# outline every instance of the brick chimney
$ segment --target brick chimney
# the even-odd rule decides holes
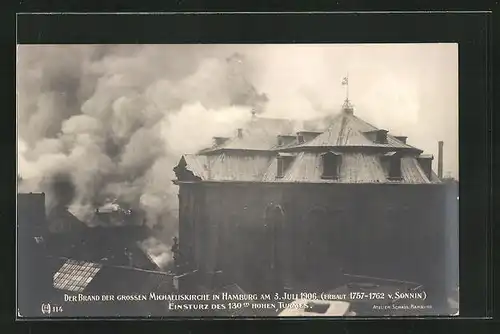
[[[438,144],[438,175],[439,179],[442,179],[443,177],[443,149],[444,143],[443,141],[439,141]]]
[[[242,138],[243,136],[243,129],[239,128],[238,127],[237,134],[238,138]]]

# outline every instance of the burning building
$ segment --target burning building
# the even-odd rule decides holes
[[[199,285],[212,285],[216,275],[226,283],[236,283],[247,291],[327,291],[346,283],[344,273],[413,282],[423,285],[437,309],[445,299],[446,272],[443,268],[447,254],[446,237],[446,188],[432,169],[432,156],[409,144],[405,136],[394,136],[387,130],[371,125],[355,115],[352,105],[347,100],[342,109],[325,127],[296,132],[291,121],[283,119],[271,119],[255,116],[246,127],[239,129],[232,138],[215,137],[213,146],[197,153],[183,155],[174,170],[177,178],[174,182],[179,186],[179,239],[177,263],[180,271],[196,276]]]
[[[160,294],[174,291],[172,274],[167,271],[169,249],[144,225],[133,225],[129,224],[92,226],[80,220],[65,207],[61,206],[55,208],[46,215],[45,193],[20,193],[18,197],[17,242],[18,280],[18,312],[20,317],[42,316],[40,305],[44,303],[51,303],[55,305],[64,305],[65,313],[59,316],[101,316],[105,315],[134,316],[147,313],[151,314],[164,315],[167,311],[164,307],[149,303],[66,303],[63,296],[67,294],[135,294],[155,292]],[[121,208],[114,206],[117,210],[101,211],[101,215],[116,214]]]
[[[94,220],[97,225],[128,225],[134,223],[134,212],[130,209],[124,208],[115,200],[111,201],[108,201],[103,205],[97,207],[95,211]]]
[[[68,207],[59,206],[51,210],[46,219],[47,228],[44,237],[47,241],[47,248],[51,255],[86,261],[95,261],[114,265],[127,266],[150,270],[166,270],[165,263],[156,253],[156,248],[168,249],[162,242],[155,237],[155,233],[145,224],[137,221],[135,213],[128,209],[125,209],[115,202],[110,202],[96,208],[95,213],[89,220],[84,222],[75,216]]]

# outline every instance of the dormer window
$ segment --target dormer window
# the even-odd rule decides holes
[[[277,172],[276,177],[279,178],[283,178],[287,169],[289,168],[293,160],[294,156],[293,154],[281,153],[277,156]]]
[[[376,143],[381,144],[387,144],[387,131],[385,130],[380,130],[376,132]]]
[[[308,142],[312,140],[322,133],[321,132],[313,131],[299,131],[301,132],[297,132],[297,136],[303,138],[302,141],[304,142]]]
[[[388,170],[388,176],[389,180],[395,180],[393,181],[402,180],[401,157],[397,152],[389,152],[384,155],[385,160],[386,159]]]
[[[322,155],[322,163],[323,167],[322,178],[325,179],[338,179],[340,170],[341,159],[341,155],[337,153],[332,152],[328,152]]]
[[[395,157],[390,160],[389,169],[389,179],[398,180],[400,180],[402,177],[401,164],[401,158],[399,157]]]
[[[278,135],[277,138],[277,145],[280,146],[288,145],[294,142],[296,138],[296,136],[290,135]]]
[[[388,132],[389,131],[380,129],[381,130],[376,130],[365,132],[365,135],[371,140],[375,143],[380,144],[387,144],[387,134]]]
[[[417,159],[421,167],[429,180],[433,179],[432,178],[432,166],[433,156],[431,155],[420,155]]]

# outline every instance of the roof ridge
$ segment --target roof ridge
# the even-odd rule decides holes
[[[353,117],[358,121],[365,123],[365,125],[367,125],[377,130],[381,130],[382,128],[375,126],[374,125],[359,117],[355,115],[348,115],[352,117]]]
[[[257,116],[252,118],[251,117],[249,124],[251,121],[260,120],[271,120],[288,121],[293,121],[293,120],[289,118],[285,118],[267,117],[263,117]]]
[[[346,116],[344,112],[343,114],[342,110],[341,112],[334,116],[328,123],[329,123],[325,130],[323,131],[322,132],[322,133],[328,131],[335,125],[336,125],[336,121],[341,117]]]
[[[367,132],[372,131],[384,130],[376,126],[355,115],[341,112],[331,120],[329,126],[320,134],[313,139],[304,143],[293,146],[297,148],[312,147],[333,147],[337,146],[354,147],[381,147],[397,149],[401,148],[421,150],[399,140],[389,133],[388,138],[390,138],[389,143],[378,143],[374,142],[364,134]]]

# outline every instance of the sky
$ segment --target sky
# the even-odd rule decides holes
[[[194,152],[211,144],[212,136],[227,136],[250,118],[252,109],[258,108],[262,116],[303,120],[338,113],[346,95],[346,87],[341,85],[343,76],[349,75],[349,97],[355,108],[355,115],[392,134],[408,136],[408,143],[434,155],[434,170],[437,170],[437,141],[444,140],[444,173],[458,177],[458,44],[416,44],[342,45],[338,44],[250,45],[198,45],[20,45],[17,50],[17,86],[18,170],[23,180],[20,190],[45,191],[50,188],[50,175],[69,175],[75,187],[74,209],[82,218],[93,211],[92,206],[96,197],[119,197],[148,211],[152,224],[169,218],[176,208],[177,190],[171,181],[174,177],[172,170],[182,154]],[[48,197],[49,202],[56,203],[57,199]]]
[[[315,45],[261,46],[266,52],[259,53],[262,64],[262,76],[256,81],[256,85],[270,96],[269,112],[284,117],[302,117],[317,111],[324,113],[337,111],[345,96],[345,86],[341,85],[342,78],[348,74],[349,78],[349,97],[355,107],[355,114],[378,127],[388,129],[392,134],[408,136],[408,143],[422,149],[428,154],[435,154],[434,169],[437,170],[437,141],[444,140],[444,172],[458,178],[458,44],[380,44],[378,45]]]

